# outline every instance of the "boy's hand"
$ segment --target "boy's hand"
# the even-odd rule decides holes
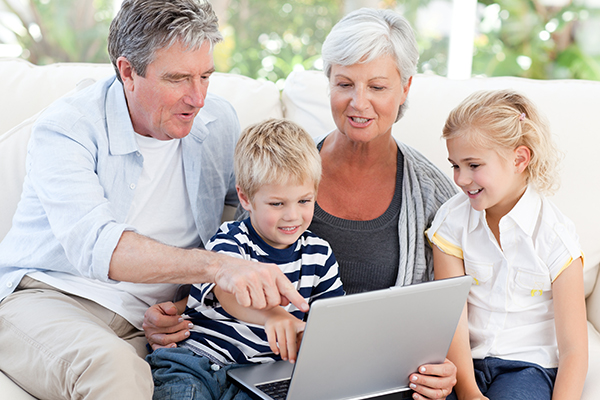
[[[288,360],[292,363],[295,363],[297,354],[305,327],[305,322],[298,319],[291,314],[287,313],[283,314],[279,313],[268,318],[265,324],[265,329],[270,347],[274,354],[279,354],[283,360]]]

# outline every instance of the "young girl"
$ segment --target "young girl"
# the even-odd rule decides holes
[[[427,234],[434,247],[435,279],[467,274],[473,277],[473,285],[448,355],[457,367],[457,383],[450,399],[580,399],[587,371],[588,348],[583,279],[583,257],[573,225],[542,193],[550,193],[556,188],[556,171],[559,155],[552,141],[547,123],[528,99],[512,91],[482,91],[472,94],[450,113],[443,131],[456,184],[463,190],[440,208]]]

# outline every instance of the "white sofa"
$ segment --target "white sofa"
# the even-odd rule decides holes
[[[557,140],[565,155],[562,167],[562,187],[553,200],[576,224],[585,255],[585,283],[587,300],[590,353],[590,366],[582,399],[600,399],[600,289],[595,290],[600,260],[600,240],[596,235],[600,230],[600,157],[600,82],[567,80],[539,81],[507,77],[495,78],[476,78],[458,81],[436,76],[419,75],[414,77],[409,97],[409,106],[404,118],[394,126],[394,135],[419,150],[451,176],[444,143],[440,138],[442,127],[449,110],[474,90],[510,87],[521,91],[532,98],[548,116]],[[55,99],[103,77],[113,74],[112,66],[103,64],[57,64],[45,66],[34,66],[20,59],[0,59],[0,241],[10,228],[13,215],[20,196],[25,169],[26,147],[32,124],[38,113]],[[216,73],[211,79],[209,90],[228,99],[237,111],[242,127],[269,117],[285,117],[299,123],[315,136],[325,133],[333,128],[333,121],[329,111],[327,82],[322,73],[312,71],[292,72],[281,93],[274,84],[235,75]],[[0,372],[0,400],[33,399]]]

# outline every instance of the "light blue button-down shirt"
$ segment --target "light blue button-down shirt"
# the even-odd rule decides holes
[[[25,274],[41,271],[63,273],[92,280],[110,283],[108,273],[111,256],[123,232],[136,229],[125,222],[143,166],[143,158],[139,152],[121,83],[114,76],[97,83],[72,96],[57,101],[39,118],[34,127],[28,149],[27,170],[22,196],[13,220],[12,228],[0,244],[0,300],[11,293]],[[189,135],[182,139],[182,155],[186,188],[200,239],[206,244],[218,229],[224,204],[237,205],[233,167],[233,153],[240,129],[236,113],[227,101],[217,96],[208,95]]]

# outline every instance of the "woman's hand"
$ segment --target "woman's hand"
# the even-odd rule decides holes
[[[412,389],[416,392],[412,395],[414,399],[444,399],[451,393],[456,382],[456,374],[457,370],[454,364],[450,361],[447,358],[443,364],[432,364],[419,367],[418,373],[414,373],[409,377],[411,390]]]
[[[143,327],[147,340],[153,350],[164,347],[176,347],[176,343],[185,339],[189,336],[190,322],[183,319],[180,315],[182,311],[178,310],[178,306],[185,305],[186,299],[182,299],[183,303],[177,305],[171,302],[157,304],[148,308],[144,316]]]

